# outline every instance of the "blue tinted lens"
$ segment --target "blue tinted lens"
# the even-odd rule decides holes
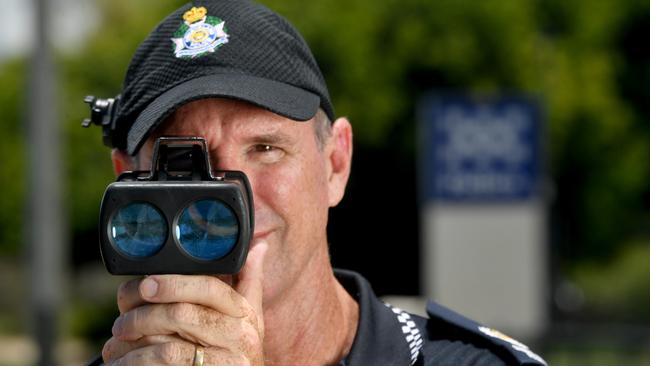
[[[239,231],[238,221],[232,210],[223,202],[216,200],[201,200],[193,203],[184,209],[179,218],[175,230],[177,239],[182,248],[190,255],[202,260],[212,260],[222,258],[230,252],[237,242]]]
[[[166,221],[159,211],[153,205],[146,203],[131,203],[117,210],[112,219],[110,225],[110,234],[114,244],[120,251],[127,255],[135,257],[148,257],[158,252],[163,245],[166,239],[168,229]]]

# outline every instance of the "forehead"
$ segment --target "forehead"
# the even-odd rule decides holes
[[[235,124],[241,128],[247,127],[269,131],[283,128],[288,129],[304,124],[281,116],[249,103],[233,99],[217,98],[208,98],[193,101],[182,106],[168,117],[155,132],[156,135],[208,130],[215,128],[231,127]]]

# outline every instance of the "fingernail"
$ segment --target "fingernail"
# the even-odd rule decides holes
[[[143,296],[147,298],[151,298],[155,296],[158,290],[158,283],[154,280],[150,278],[145,278],[142,282],[140,286],[140,289]]]
[[[119,316],[115,321],[113,326],[112,329],[112,334],[116,337],[117,337],[122,333],[123,327],[122,320],[122,316]]]

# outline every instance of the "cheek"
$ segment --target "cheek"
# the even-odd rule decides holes
[[[273,224],[273,221],[280,220],[287,224],[309,221],[306,225],[317,224],[321,215],[327,212],[327,187],[323,162],[315,159],[311,161],[304,160],[294,164],[289,164],[266,167],[255,172],[251,182],[253,186],[256,214],[256,224],[261,230],[265,229],[264,225]]]

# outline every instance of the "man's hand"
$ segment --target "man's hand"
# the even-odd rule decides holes
[[[121,315],[117,318],[113,327],[113,337],[105,344],[102,355],[106,365],[192,365],[197,347],[204,347],[204,366],[221,365],[264,365],[263,342],[264,328],[262,303],[263,293],[263,263],[268,244],[259,242],[250,250],[247,261],[234,288],[215,277],[207,276],[155,275],[142,279],[125,282],[118,291],[118,305]]]

